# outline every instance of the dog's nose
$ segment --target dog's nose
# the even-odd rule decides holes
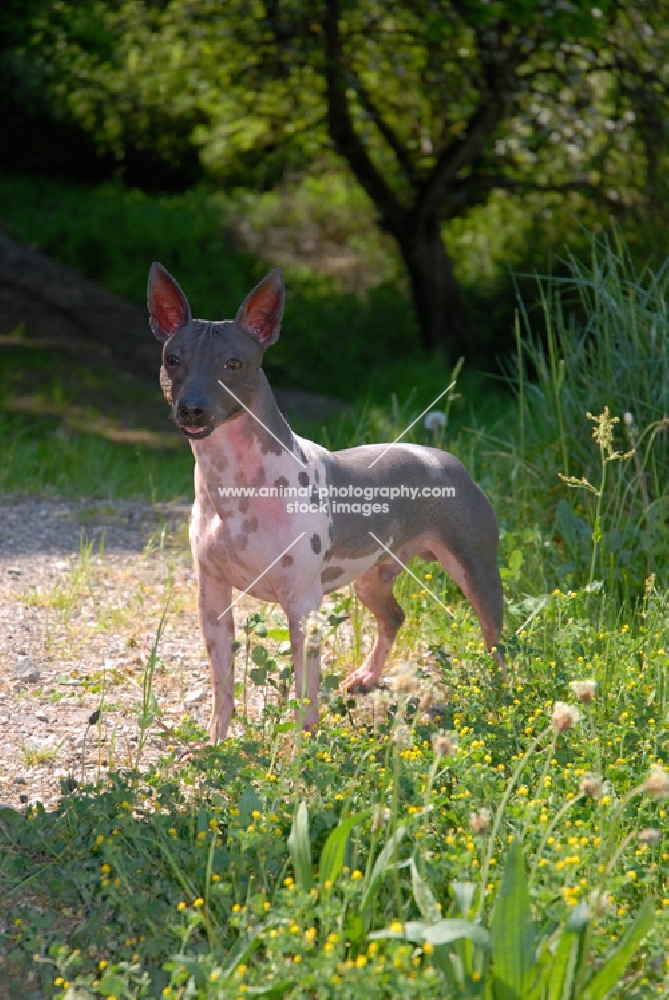
[[[198,423],[202,422],[205,416],[206,408],[203,400],[195,398],[183,399],[179,402],[178,409],[180,419],[187,424]]]

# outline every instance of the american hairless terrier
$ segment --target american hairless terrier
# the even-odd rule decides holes
[[[305,641],[304,617],[321,606],[323,594],[355,581],[356,594],[377,619],[378,633],[371,653],[347,681],[347,689],[368,690],[377,684],[404,615],[392,592],[394,580],[413,555],[439,561],[470,601],[479,619],[488,649],[493,651],[502,629],[503,597],[497,562],[498,524],[489,501],[456,458],[440,450],[408,444],[361,446],[333,453],[293,433],[280,412],[261,366],[264,351],[278,340],[285,299],[282,272],[273,269],[248,295],[232,321],[195,320],[179,284],[156,262],[149,273],[148,296],[151,330],[164,345],[160,382],[178,428],[190,442],[195,459],[195,496],[189,537],[197,573],[200,624],[211,667],[214,704],[208,733],[213,741],[226,735],[234,706],[234,629],[231,590],[233,586],[263,601],[280,603],[287,616],[294,660],[296,693],[307,699],[303,725],[311,729],[318,723],[319,650]],[[373,498],[377,503],[350,502],[353,497]],[[285,502],[291,495],[303,501]]]

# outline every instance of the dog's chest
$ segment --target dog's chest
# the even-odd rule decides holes
[[[318,502],[319,483],[325,484],[326,471],[323,461],[317,453],[306,455],[304,465],[298,464],[290,454],[262,454],[257,449],[247,448],[241,460],[233,448],[222,455],[219,450],[198,449],[196,454],[195,497],[191,527],[191,544],[195,560],[211,573],[222,576],[234,586],[245,589],[262,573],[263,577],[250,592],[262,599],[275,600],[278,592],[293,586],[296,576],[314,577],[317,573],[331,540],[331,519],[326,505]]]

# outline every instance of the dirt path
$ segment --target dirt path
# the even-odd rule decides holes
[[[185,712],[204,725],[209,707],[209,671],[197,624],[193,567],[187,545],[188,506],[76,501],[51,498],[4,499],[0,515],[0,802],[16,808],[40,799],[48,809],[59,800],[61,779],[92,780],[108,766],[132,767],[136,757],[144,671],[168,597],[169,609],[159,649],[153,688],[166,728],[178,723]],[[143,767],[165,752],[171,741],[153,726],[141,759]],[[261,605],[244,597],[237,607],[237,625]],[[260,711],[260,696],[251,694],[251,712]],[[89,726],[89,718],[101,707],[100,722]]]

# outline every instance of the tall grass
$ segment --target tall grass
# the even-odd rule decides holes
[[[615,231],[611,237],[593,238],[591,260],[586,264],[570,256],[568,277],[538,279],[538,305],[543,327],[542,337],[532,333],[533,317],[527,305],[521,304],[522,331],[518,335],[518,367],[513,379],[518,395],[521,458],[531,493],[543,489],[546,515],[550,517],[565,554],[560,572],[574,583],[591,582],[595,576],[623,593],[638,594],[650,573],[665,576],[669,562],[669,537],[666,527],[669,510],[669,333],[666,295],[669,278],[669,260],[654,271],[650,266],[637,270],[622,237]]]

